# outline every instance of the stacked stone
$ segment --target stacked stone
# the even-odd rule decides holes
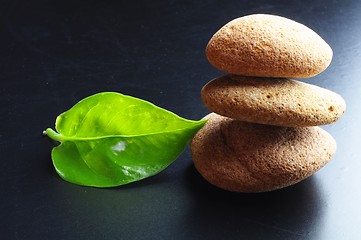
[[[240,192],[258,192],[271,191],[295,184],[307,178],[328,163],[336,152],[336,143],[332,136],[318,126],[333,123],[341,117],[346,107],[345,102],[341,96],[329,90],[289,78],[310,78],[324,71],[330,64],[332,57],[332,49],[320,36],[306,26],[286,18],[267,14],[256,14],[235,19],[224,26],[210,39],[206,49],[207,58],[214,67],[229,74],[213,79],[202,88],[202,100],[211,113],[205,117],[209,121],[194,137],[191,144],[192,159],[198,172],[210,183],[225,190]]]

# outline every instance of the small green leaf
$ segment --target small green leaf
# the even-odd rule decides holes
[[[164,169],[176,159],[183,151],[194,134],[205,124],[205,120],[195,121],[185,119],[143,100],[113,92],[107,92],[94,95],[84,99],[56,118],[55,131],[49,128],[44,132],[51,138],[62,143],[52,150],[52,160],[57,173],[65,180],[80,185],[100,187],[108,187],[117,186],[140,180],[156,174]]]

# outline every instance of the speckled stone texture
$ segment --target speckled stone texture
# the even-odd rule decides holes
[[[314,76],[325,70],[329,65],[332,59],[333,53],[331,48],[319,35],[309,28],[297,22],[283,17],[265,14],[255,14],[238,18],[231,21],[224,26],[218,31],[214,35],[210,40],[206,48],[206,55],[209,61],[213,66],[222,71],[239,75],[266,77],[305,78]]]
[[[199,173],[210,183],[222,189],[238,192],[262,192],[276,190],[300,182],[314,173],[326,164],[336,152],[336,143],[332,136],[319,127],[292,128],[249,123],[232,119],[212,113],[206,116],[208,123],[196,134],[191,143],[191,151],[194,164]]]

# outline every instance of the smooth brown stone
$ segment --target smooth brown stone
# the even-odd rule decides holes
[[[196,134],[191,143],[191,151],[194,164],[199,173],[210,183],[222,189],[238,192],[262,192],[275,190],[295,184],[305,179],[327,164],[336,152],[336,142],[327,132],[319,127],[298,128],[273,126],[243,122],[212,113],[206,117],[208,121],[204,127]]]

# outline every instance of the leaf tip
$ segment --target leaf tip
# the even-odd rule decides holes
[[[199,121],[199,122],[202,128],[206,123],[207,123],[208,119],[202,119],[200,120]]]

